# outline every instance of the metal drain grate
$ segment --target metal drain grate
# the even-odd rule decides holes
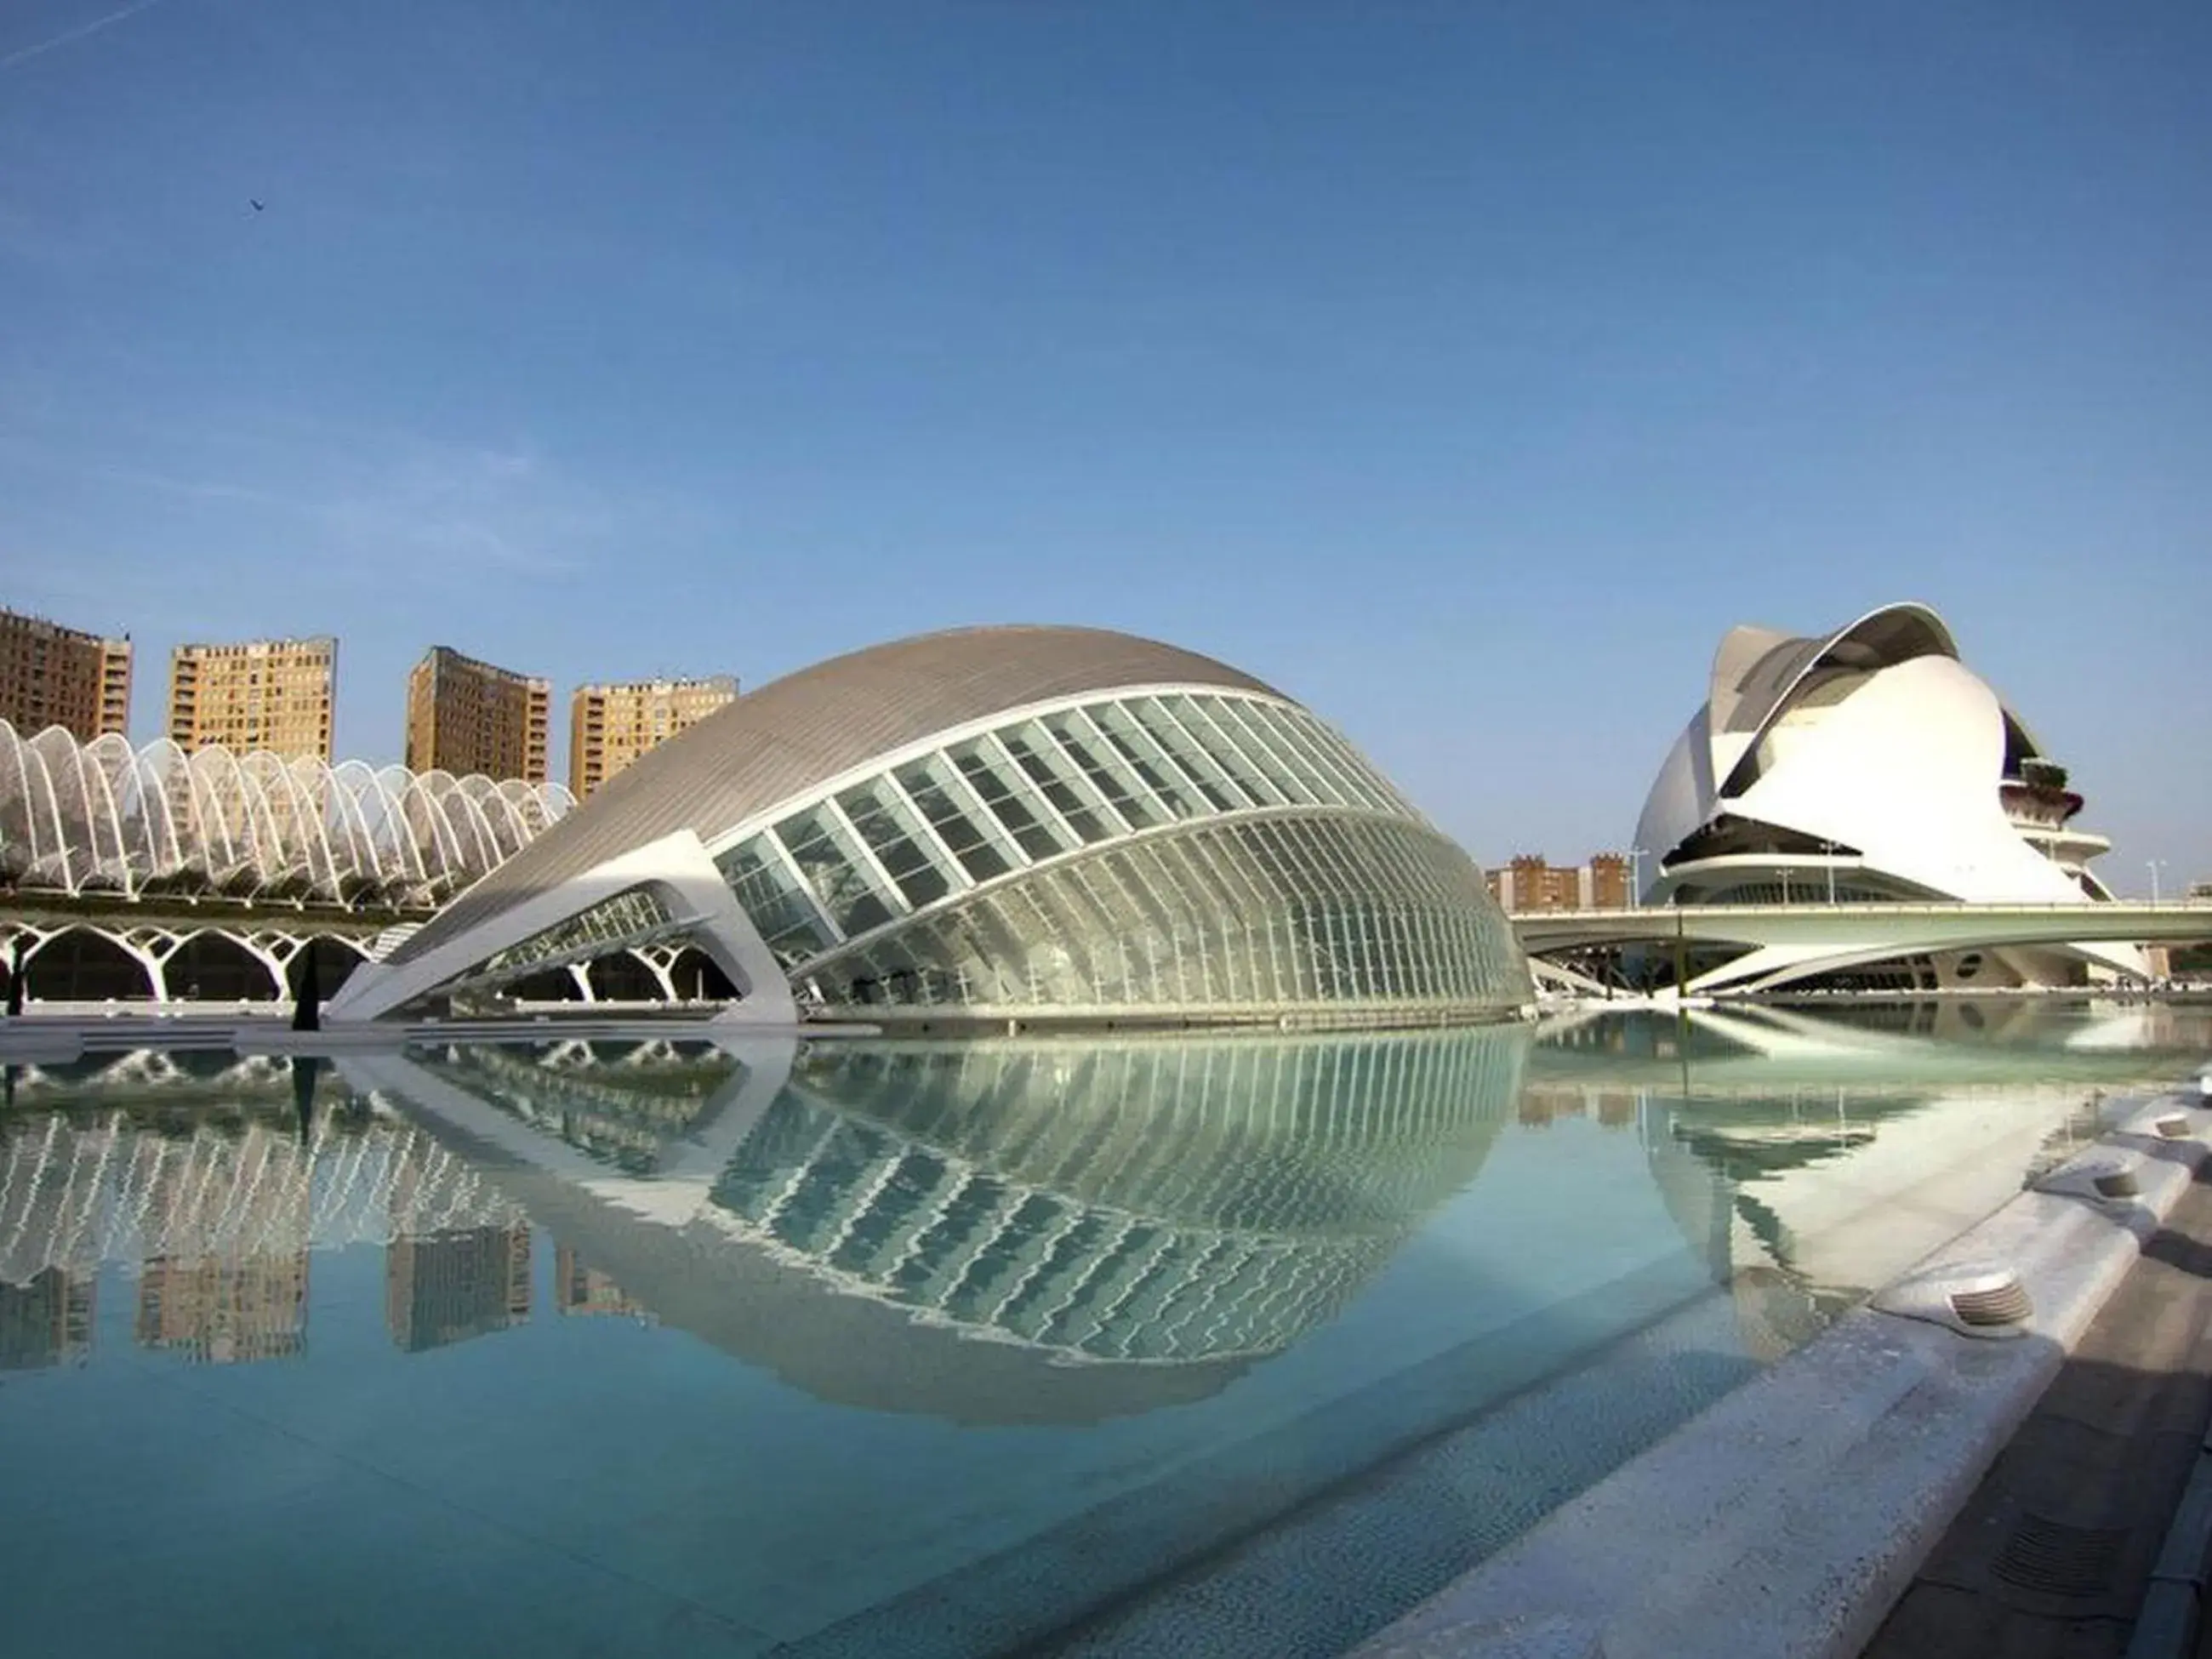
[[[1993,1566],[1996,1576],[2018,1587],[2061,1597],[2086,1599],[2111,1590],[2113,1571],[2128,1536],[2127,1530],[2076,1527],[2031,1513],[2023,1516],[2002,1549]]]
[[[2011,1324],[2025,1321],[2033,1314],[2033,1304],[2026,1287],[2015,1278],[1988,1290],[1954,1291],[1948,1300],[1956,1316],[1966,1325],[1982,1327]]]

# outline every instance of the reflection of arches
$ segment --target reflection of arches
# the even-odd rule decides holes
[[[731,979],[707,953],[696,946],[686,946],[671,963],[668,972],[674,995],[678,1000],[733,1000],[739,994]]]
[[[157,995],[154,976],[147,963],[118,942],[88,928],[73,927],[31,948],[26,957],[24,974],[26,1000],[47,1001],[151,1000]]]
[[[171,1000],[275,1000],[279,994],[276,976],[268,963],[234,939],[220,933],[210,931],[191,934],[165,961],[162,970],[167,994]]]
[[[667,992],[653,968],[633,952],[623,951],[591,960],[586,969],[592,999],[600,1001],[629,1002],[659,1002],[665,1000]]]
[[[574,973],[568,967],[555,967],[540,970],[502,988],[502,994],[517,1002],[578,1001],[584,1000],[584,994]]]
[[[309,947],[316,949],[318,997],[327,999],[368,959],[356,942],[335,935],[321,935],[304,943],[292,953],[285,970],[287,995],[295,1000],[301,994]]]

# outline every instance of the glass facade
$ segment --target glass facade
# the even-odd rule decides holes
[[[1209,1012],[1218,1017],[1504,1011],[1528,1000],[1526,969],[1473,863],[1441,836],[1346,742],[1297,706],[1241,693],[1191,690],[1101,696],[1074,706],[1021,714],[799,803],[719,853],[717,864],[799,989],[831,1007],[1151,1018]]]

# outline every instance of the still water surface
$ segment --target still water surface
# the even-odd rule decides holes
[[[1557,1028],[1397,1036],[713,1048],[701,1043],[446,1047],[311,1063],[150,1053],[11,1072],[0,1149],[0,1646],[35,1655],[1288,1653],[1340,1651],[1793,1346],[2093,1133],[2106,1096],[2174,1081],[2212,1050],[2203,1011],[1988,1003],[1595,1018]]]

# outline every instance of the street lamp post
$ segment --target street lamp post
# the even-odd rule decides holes
[[[2156,907],[2160,902],[2160,872],[2166,861],[2161,860],[2153,859],[2146,861],[2151,878],[2151,903]]]
[[[1649,850],[1639,847],[1632,847],[1627,851],[1632,862],[1632,880],[1629,896],[1629,908],[1640,908],[1640,862]]]

